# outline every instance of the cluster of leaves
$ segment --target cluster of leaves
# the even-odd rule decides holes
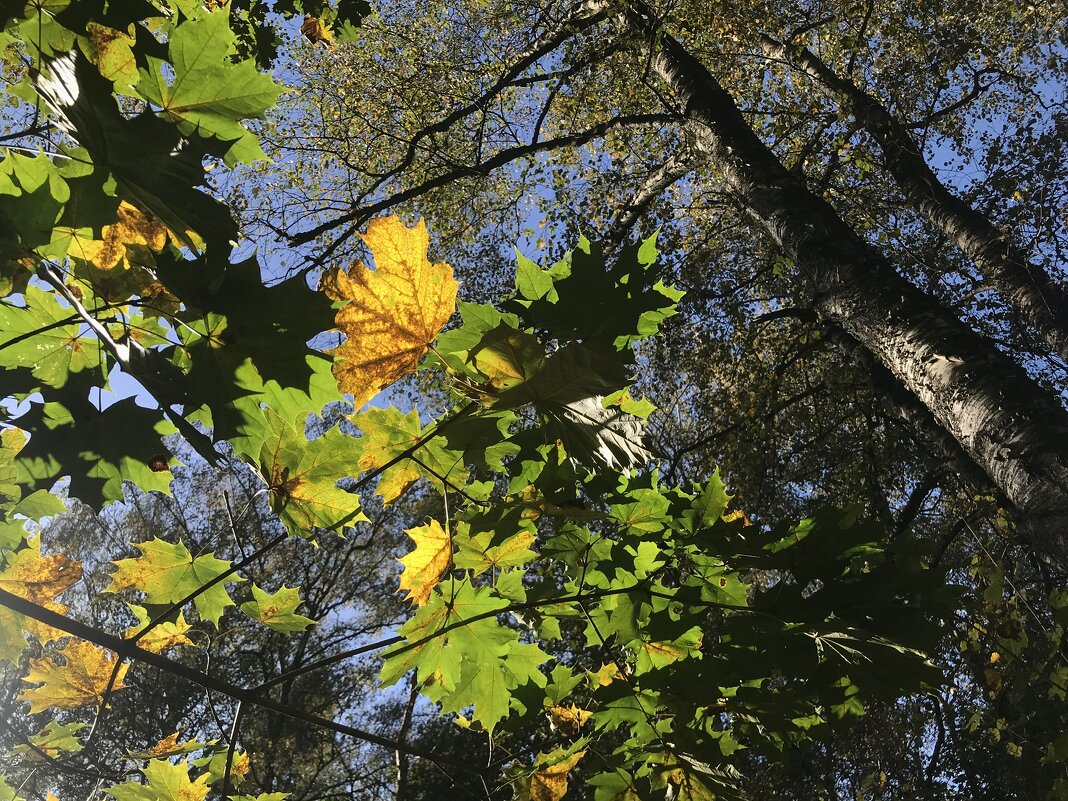
[[[682,294],[658,280],[654,241],[623,250],[610,265],[590,241],[547,269],[520,257],[513,296],[501,306],[459,302],[460,325],[441,333],[458,307],[451,267],[428,261],[426,227],[407,228],[395,217],[375,220],[363,236],[376,264],[329,271],[316,294],[298,277],[264,287],[256,258],[230,263],[236,228],[228,209],[208,192],[204,165],[235,165],[263,155],[244,123],[272,105],[279,87],[239,53],[231,10],[189,2],[128,4],[36,2],[2,18],[5,54],[20,79],[9,92],[25,122],[0,160],[0,255],[7,294],[0,309],[0,356],[12,406],[0,453],[0,658],[21,671],[30,715],[44,718],[21,752],[25,763],[76,765],[84,715],[100,719],[133,670],[168,670],[245,704],[262,705],[384,745],[383,738],[285,706],[265,688],[235,687],[166,654],[193,648],[189,621],[220,629],[231,607],[282,634],[307,629],[297,588],[239,588],[243,572],[286,534],[233,561],[156,538],[132,544],[138,554],[116,559],[109,590],[129,599],[130,627],[121,634],[79,624],[59,599],[79,581],[80,565],[63,554],[46,555],[24,526],[63,507],[51,490],[64,478],[70,494],[96,506],[121,498],[123,481],[166,492],[171,458],[163,437],[178,432],[207,459],[241,458],[256,470],[290,536],[321,537],[367,521],[358,490],[372,486],[387,506],[418,484],[442,496],[444,513],[407,532],[415,544],[397,579],[415,609],[396,637],[381,643],[385,686],[414,673],[424,695],[471,728],[487,732],[550,727],[537,754],[517,754],[509,767],[522,795],[559,800],[577,769],[603,800],[661,793],[697,799],[731,792],[731,754],[743,748],[769,754],[864,711],[864,699],[915,691],[940,679],[923,654],[935,636],[940,582],[905,541],[884,550],[880,531],[846,511],[826,510],[790,527],[753,526],[730,502],[718,474],[683,488],[662,485],[643,428],[653,406],[631,396],[636,344],[656,334]],[[117,801],[203,800],[212,786],[229,796],[248,765],[238,748],[240,705],[225,748],[206,737],[167,740],[130,758],[140,778],[106,788]],[[450,392],[443,414],[362,406],[419,367],[440,371]],[[137,381],[156,409],[128,397],[106,405],[101,392],[117,371]],[[312,417],[347,395],[355,404],[346,424],[307,434]],[[329,329],[346,339],[326,354],[307,343]]]

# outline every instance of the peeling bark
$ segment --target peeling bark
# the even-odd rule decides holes
[[[988,340],[961,322],[955,312],[902,278],[882,255],[862,240],[825,200],[815,195],[787,169],[751,129],[732,98],[704,66],[676,40],[663,32],[653,12],[640,0],[633,1],[623,13],[649,44],[651,68],[686,103],[686,119],[697,147],[719,171],[727,191],[794,262],[814,290],[813,307],[823,320],[836,324],[864,345],[931,413],[1011,501],[1028,525],[1031,542],[1053,557],[1068,562],[1068,412]]]
[[[905,196],[910,206],[949,237],[972,262],[989,283],[1017,312],[1027,325],[1034,329],[1053,352],[1068,360],[1068,293],[1039,266],[1031,262],[1008,234],[1000,230],[986,217],[957,196],[941,182],[927,164],[921,148],[908,131],[879,101],[856,86],[852,81],[837,74],[808,49],[786,44],[764,35],[761,40],[766,54],[788,63],[814,80],[819,88],[857,121],[878,143],[884,155],[887,169]]]

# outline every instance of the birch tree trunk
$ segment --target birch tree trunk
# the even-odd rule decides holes
[[[949,237],[972,262],[989,283],[1039,335],[1053,351],[1068,361],[1068,294],[1039,266],[1031,262],[1013,240],[943,184],[927,164],[921,148],[908,131],[879,101],[836,73],[808,49],[786,44],[764,35],[761,42],[767,54],[790,64],[813,79],[819,88],[857,121],[878,143],[883,152],[888,170],[912,207]]]
[[[887,260],[858,236],[826,201],[810,192],[798,178],[790,173],[748,125],[734,101],[703,64],[661,28],[658,19],[644,2],[633,0],[623,12],[628,23],[646,38],[650,67],[686,105],[686,118],[696,145],[725,182],[725,188],[793,261],[814,289],[813,307],[824,320],[838,325],[865,346],[923,404],[1004,493],[1017,510],[1032,542],[1050,556],[1068,563],[1068,413],[1014,362],[959,320],[957,314],[901,277]]]

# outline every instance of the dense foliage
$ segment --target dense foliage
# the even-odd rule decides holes
[[[1068,593],[1055,589],[1062,505],[1049,491],[1060,479],[1059,445],[1044,440],[1065,411],[1042,384],[884,265],[870,260],[874,298],[901,291],[913,353],[904,352],[895,320],[873,322],[870,309],[836,283],[849,271],[814,252],[789,216],[801,190],[756,139],[725,139],[733,119],[681,83],[688,111],[640,107],[639,85],[656,95],[647,76],[605,72],[635,107],[590,124],[589,135],[561,135],[560,119],[511,99],[507,89],[574,75],[640,47],[662,82],[685,71],[688,55],[644,4],[511,9],[497,32],[529,49],[473,102],[421,107],[392,8],[354,28],[366,7],[279,4],[35,2],[3,12],[4,67],[9,79],[0,166],[0,366],[5,370],[3,450],[0,450],[0,650],[11,728],[0,799],[45,798],[78,786],[120,801],[278,800],[285,792],[401,798],[431,791],[430,765],[457,787],[490,798],[508,783],[520,798],[732,798],[762,781],[788,788],[794,759],[814,759],[864,714],[910,715],[932,703],[939,716],[953,659],[994,673],[986,689],[958,686],[976,696],[971,727],[1012,738],[1030,726],[1029,760],[1058,767],[1068,755],[1050,699],[1064,703],[1064,657],[1060,649]],[[727,361],[677,342],[696,309],[671,278],[655,237],[625,245],[627,227],[611,225],[603,244],[575,236],[542,266],[523,256],[460,285],[449,265],[429,260],[424,224],[375,214],[425,193],[432,217],[493,241],[482,201],[467,208],[453,181],[551,148],[537,147],[544,124],[561,145],[585,144],[621,126],[649,130],[656,140],[681,120],[693,129],[687,146],[711,163],[734,201],[777,221],[770,234],[786,255],[769,269],[816,281],[807,309],[772,303],[765,320],[801,320],[804,344],[830,338],[826,320],[923,404],[966,459],[994,484],[987,518],[1020,541],[1048,584],[1037,613],[1013,584],[1015,567],[993,557],[952,567],[944,557],[958,533],[910,532],[918,510],[892,518],[878,472],[893,469],[864,453],[867,482],[813,502],[824,483],[807,463],[791,475],[792,497],[744,480],[745,509],[677,431],[701,420],[702,385],[725,390]],[[361,132],[306,113],[322,91],[352,91],[374,143],[355,159],[293,164],[279,147],[286,135],[361,145]],[[275,194],[255,129],[272,145],[291,192],[352,186],[360,170],[373,177],[298,234]],[[264,70],[276,63],[279,76],[350,56],[390,76],[390,89],[295,81],[298,89],[272,117],[281,85]],[[483,31],[497,8],[457,8],[404,42],[431,55],[470,53],[460,35]],[[705,370],[656,425],[657,366],[675,358],[675,380]],[[831,253],[866,254],[864,240],[839,230],[831,206],[809,206]],[[1016,306],[1055,360],[1063,343],[1026,296]],[[346,226],[346,234],[297,254],[299,268],[257,226],[289,233],[288,248]],[[112,516],[108,537],[70,530],[69,514]],[[182,514],[195,496],[223,495],[196,525]],[[448,735],[413,725],[430,705],[447,716]],[[533,127],[534,144],[512,154],[502,138]],[[864,794],[893,790],[885,773],[865,771]],[[236,485],[190,489],[192,475],[227,475]],[[573,92],[540,86],[540,101],[582,104]],[[1024,701],[1024,718],[1011,721],[999,683]],[[476,145],[474,168],[436,149]],[[583,156],[580,167],[611,177],[615,161]],[[767,345],[757,360],[797,346],[796,332]],[[1017,404],[982,405],[1017,379]],[[698,64],[687,77],[713,94],[718,83]],[[152,524],[135,526],[123,511],[147,504]],[[438,78],[458,82],[466,72],[441,58]],[[1043,772],[1036,794],[1060,792],[1055,774]],[[352,768],[389,771],[395,781],[359,777]],[[301,43],[304,54],[278,56],[278,42]],[[670,227],[664,237],[684,251],[691,243]]]

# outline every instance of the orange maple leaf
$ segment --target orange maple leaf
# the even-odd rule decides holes
[[[382,389],[415,370],[430,346],[454,311],[458,284],[449,265],[442,263],[433,264],[427,259],[428,234],[423,220],[410,230],[395,216],[372,220],[362,237],[370,249],[376,266],[373,272],[360,261],[347,271],[333,270],[324,277],[321,289],[334,299],[351,301],[336,314],[337,327],[347,335],[347,341],[334,351],[334,374],[342,391],[353,394],[357,410]]]

